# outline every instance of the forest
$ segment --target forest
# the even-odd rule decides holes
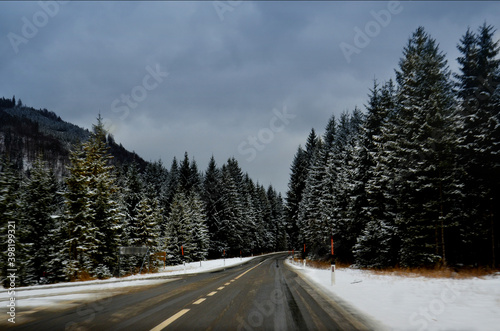
[[[306,255],[315,258],[329,259],[330,241],[333,236],[335,260],[363,267],[380,268],[397,266],[406,267],[498,267],[500,224],[498,220],[500,213],[500,78],[499,41],[494,39],[494,28],[486,23],[475,32],[469,28],[459,41],[458,72],[452,73],[438,43],[421,26],[412,34],[404,48],[393,80],[382,83],[375,81],[368,95],[365,113],[358,109],[331,117],[322,137],[312,129],[304,147],[299,146],[293,161],[288,191],[286,196],[290,241],[306,247]]]
[[[149,248],[151,264],[155,267],[214,258],[252,255],[286,249],[286,232],[283,201],[280,194],[271,186],[266,189],[244,174],[235,158],[230,158],[220,168],[212,156],[205,172],[199,171],[196,162],[185,153],[183,160],[179,162],[174,158],[168,170],[161,161],[147,162],[143,171],[135,159],[116,163],[111,152],[115,145],[113,137],[106,132],[99,116],[87,140],[74,144],[68,153],[68,163],[62,176],[57,175],[41,153],[29,166],[18,168],[4,156],[0,169],[0,189],[1,239],[5,246],[1,256],[2,278],[6,275],[12,261],[7,248],[11,225],[15,223],[15,263],[20,284],[25,285],[94,278],[104,278],[138,272],[143,262],[143,256],[119,256],[119,247],[145,247]],[[166,262],[157,259],[159,252],[166,252]]]
[[[412,34],[404,48],[393,79],[384,82],[374,81],[363,111],[357,107],[329,119],[324,134],[319,135],[312,128],[303,148],[299,145],[290,168],[290,179],[285,199],[271,186],[266,188],[248,177],[233,156],[219,166],[213,156],[203,172],[187,152],[181,160],[174,158],[168,168],[161,161],[147,162],[115,142],[105,129],[100,116],[90,132],[63,121],[53,112],[25,107],[20,100],[0,98],[0,150],[2,154],[0,169],[0,239],[4,248],[0,253],[0,278],[5,279],[11,257],[6,243],[15,245],[15,262],[19,283],[25,285],[94,278],[104,278],[137,272],[143,261],[143,256],[121,256],[119,265],[119,247],[148,247],[154,267],[163,265],[157,254],[165,251],[167,264],[288,250],[303,251],[308,258],[337,261],[362,267],[497,267],[500,242],[500,87],[499,41],[494,39],[494,27],[485,23],[475,31],[468,29],[459,41],[458,72],[452,73],[438,43],[421,26]],[[15,240],[8,235],[9,224],[16,224]],[[330,255],[331,238],[335,246],[335,256]]]

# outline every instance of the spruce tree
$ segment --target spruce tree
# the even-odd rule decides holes
[[[24,183],[22,198],[23,225],[26,237],[20,238],[27,246],[26,251],[26,255],[27,259],[24,266],[26,270],[26,281],[29,285],[47,281],[47,279],[57,278],[57,275],[52,274],[48,275],[49,265],[54,257],[51,248],[59,244],[59,238],[55,235],[57,213],[60,211],[57,180],[53,172],[49,170],[47,165],[39,155],[36,160],[30,172],[30,176]]]
[[[404,50],[396,75],[398,86],[397,102],[398,106],[398,114],[393,131],[398,137],[395,145],[394,164],[399,164],[395,170],[395,187],[398,193],[398,226],[405,229],[400,234],[402,241],[400,256],[403,265],[429,265],[438,262],[446,263],[446,228],[452,224],[454,216],[450,214],[454,199],[453,193],[456,185],[453,180],[454,164],[452,158],[451,147],[455,139],[454,132],[450,125],[453,111],[450,79],[450,74],[444,54],[440,52],[435,41],[420,26],[413,34]]]
[[[306,153],[300,145],[292,161],[290,178],[286,195],[286,207],[287,229],[290,249],[298,249],[300,246],[298,235],[299,235],[299,226],[298,222],[299,214],[299,208],[305,187],[307,177],[308,165],[308,161]]]
[[[103,126],[102,120],[99,116],[88,141],[77,147],[73,150],[70,157],[71,165],[68,169],[70,174],[66,181],[67,189],[64,195],[66,205],[64,231],[67,259],[64,263],[67,276],[71,278],[77,278],[83,273],[101,277],[110,276],[117,261],[117,252],[119,240],[118,234],[123,222],[123,214],[119,207],[117,194],[118,190],[115,183],[114,167],[110,165],[110,159],[109,148],[106,143],[106,133]]]
[[[187,229],[185,228],[187,208],[187,203],[185,195],[181,192],[180,192],[175,195],[171,205],[171,210],[168,217],[165,237],[166,243],[166,257],[167,263],[174,264],[180,264],[183,260],[181,246],[185,245],[187,240]]]
[[[495,265],[498,252],[499,240],[494,237],[499,229],[497,219],[500,214],[499,204],[500,194],[498,187],[500,182],[499,155],[499,143],[500,139],[499,122],[500,101],[499,82],[500,59],[498,59],[499,49],[499,42],[493,40],[494,34],[493,27],[484,23],[475,35],[469,28],[457,47],[462,54],[457,60],[460,66],[460,73],[456,74],[461,121],[459,127],[462,137],[459,146],[459,163],[463,165],[464,173],[463,177],[464,190],[467,194],[464,199],[464,216],[462,221],[463,229],[460,233],[461,243],[457,248],[462,258],[468,263],[478,262],[482,264]],[[490,240],[485,241],[486,236]]]
[[[19,193],[20,185],[21,181],[9,162],[2,158],[0,161],[0,237],[2,248],[0,255],[0,275],[3,280],[4,287],[11,287],[7,284],[11,281],[6,278],[8,274],[7,269],[21,269],[18,274],[25,274],[22,270],[24,261],[23,256],[25,256],[25,247],[18,238],[23,235],[22,225],[19,221],[20,200]],[[24,279],[18,279],[15,283],[19,285]],[[9,239],[11,239],[10,244],[9,246]]]
[[[223,209],[221,187],[221,173],[215,162],[215,158],[212,156],[210,160],[206,171],[203,180],[202,200],[204,201],[205,209],[207,217],[207,225],[210,239],[209,252],[209,258],[217,258],[220,256],[219,252],[224,245],[224,236],[220,230],[221,226],[221,218]]]
[[[220,255],[224,249],[227,253],[232,253],[239,250],[242,245],[244,232],[243,219],[244,212],[241,192],[242,174],[237,164],[236,160],[232,161],[229,159],[227,164],[224,164],[222,168],[221,189],[222,196],[221,199],[223,207],[220,214],[220,229],[222,244],[221,250],[219,253]]]
[[[394,218],[395,205],[394,200],[394,193],[391,189],[393,168],[386,162],[391,152],[387,145],[391,138],[384,129],[387,125],[395,106],[393,81],[389,81],[381,87],[374,81],[374,87],[370,91],[366,119],[360,141],[364,149],[359,152],[357,156],[367,167],[366,184],[365,188],[366,192],[367,206],[360,212],[366,223],[361,235],[357,239],[354,251],[355,263],[361,266],[378,267],[391,266],[397,264],[397,239]]]
[[[136,206],[136,222],[128,229],[132,232],[130,234],[129,245],[136,247],[148,247],[152,253],[159,251],[161,247],[160,242],[160,236],[159,225],[162,221],[161,211],[157,199],[150,199],[146,197],[143,197]]]
[[[191,224],[191,227],[188,252],[189,256],[192,261],[201,261],[206,259],[208,255],[210,240],[208,232],[208,228],[206,222],[207,218],[204,209],[202,200],[197,193],[193,192],[189,197],[187,203],[187,218]]]

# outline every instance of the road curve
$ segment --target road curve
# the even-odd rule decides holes
[[[137,288],[132,292],[115,296],[109,298],[60,311],[40,311],[30,316],[30,320],[22,324],[16,323],[16,330],[138,330],[154,331],[167,330],[339,330],[371,330],[375,327],[358,315],[351,314],[349,310],[323,294],[283,263],[286,253],[262,257],[258,257],[242,265],[214,272],[182,276],[177,280],[145,288]]]

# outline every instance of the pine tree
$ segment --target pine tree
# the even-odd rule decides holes
[[[180,177],[179,170],[179,166],[176,158],[174,157],[172,161],[171,165],[166,182],[164,193],[165,191],[164,199],[161,206],[165,213],[164,217],[168,217],[175,195],[179,188]]]
[[[255,227],[255,230],[257,234],[257,246],[254,252],[261,252],[259,253],[269,252],[274,250],[275,242],[275,235],[274,222],[272,212],[272,207],[269,200],[267,195],[266,190],[262,185],[257,185],[255,189],[256,198],[255,200],[255,204],[258,208],[259,211],[255,218],[257,219]]]
[[[122,246],[133,246],[132,242],[137,234],[136,230],[138,226],[139,220],[137,215],[139,210],[138,206],[144,196],[144,185],[139,173],[137,163],[133,162],[129,166],[124,179],[122,198],[124,204],[125,218],[125,223],[123,231]],[[136,260],[136,257],[130,257],[130,260]],[[125,256],[125,260],[129,259]]]
[[[111,158],[106,143],[106,134],[104,130],[102,120],[99,115],[98,120],[88,141],[77,147],[70,155],[71,166],[68,168],[70,175],[66,180],[67,190],[65,194],[65,202],[66,206],[64,230],[65,242],[67,243],[66,252],[68,260],[64,261],[66,273],[69,278],[76,278],[83,273],[87,273],[101,277],[110,276],[117,259],[117,251],[119,239],[118,232],[121,228],[123,216],[117,201],[117,188],[115,184],[114,168],[109,163]]]
[[[151,201],[156,199],[158,203],[158,209],[162,215],[159,226],[159,237],[164,239],[166,227],[166,217],[163,217],[169,212],[164,210],[165,206],[167,205],[168,195],[167,189],[168,171],[164,167],[161,160],[148,164],[142,177],[144,185],[144,195]]]
[[[288,232],[290,249],[298,249],[300,246],[300,242],[298,237],[299,233],[299,227],[298,223],[300,202],[302,201],[302,197],[305,187],[307,177],[308,165],[308,161],[306,153],[301,146],[299,146],[291,166],[291,172],[286,195],[286,203],[287,231]]]
[[[287,250],[288,246],[287,235],[287,227],[285,218],[284,211],[283,201],[281,195],[277,193],[275,189],[270,185],[267,190],[267,199],[270,203],[272,222],[272,227],[273,233],[270,234],[273,236],[274,247],[270,249],[275,252]]]
[[[239,253],[239,249],[242,245],[244,232],[243,218],[244,212],[241,192],[242,176],[241,170],[237,164],[236,160],[229,159],[227,163],[222,166],[221,191],[222,195],[221,199],[223,208],[220,214],[220,231],[222,239],[222,249],[231,254],[235,252]]]
[[[58,275],[48,274],[49,265],[54,257],[51,250],[53,246],[57,246],[60,239],[55,236],[56,224],[55,218],[58,218],[59,207],[58,184],[55,176],[53,172],[47,168],[47,165],[40,156],[36,160],[30,172],[30,176],[24,184],[22,199],[23,226],[25,231],[25,237],[20,239],[27,245],[26,253],[27,259],[24,266],[26,269],[26,283],[33,284],[46,281],[48,276],[49,279],[57,278]]]
[[[262,204],[260,187],[256,186],[247,174],[244,177],[242,196],[242,208],[245,231],[245,235],[242,237],[242,241],[237,249],[244,254],[248,254],[254,252],[261,251],[266,243],[266,227],[265,222],[266,212],[266,206]]]
[[[157,199],[151,199],[143,197],[136,206],[136,222],[130,229],[131,232],[129,242],[129,246],[140,247],[148,247],[152,253],[160,250],[160,237],[159,225],[162,221],[161,211]]]
[[[182,258],[186,261],[204,260],[207,256],[209,243],[208,230],[206,224],[206,216],[204,212],[202,203],[198,195],[195,193],[187,195],[182,192],[178,192],[175,196],[172,205],[172,209],[167,224],[166,246],[167,258],[168,262],[176,264],[182,262]],[[184,257],[181,256],[182,252],[184,252]]]
[[[2,248],[0,255],[0,275],[3,281],[4,287],[11,287],[7,284],[11,281],[6,278],[8,274],[7,269],[12,269],[23,268],[23,256],[25,253],[25,247],[20,240],[17,239],[23,232],[21,224],[19,224],[19,217],[18,213],[20,205],[19,197],[20,179],[11,166],[10,162],[2,158],[0,161],[0,237]],[[15,283],[19,284],[24,281],[22,279]],[[9,246],[9,239],[11,239],[10,244]]]
[[[67,189],[64,194],[65,202],[65,207],[64,222],[62,226],[62,238],[65,244],[61,253],[63,257],[64,272],[66,276],[71,279],[77,279],[80,272],[84,271],[83,260],[87,250],[87,244],[84,237],[84,233],[88,231],[94,216],[90,209],[90,203],[88,193],[87,174],[85,168],[85,156],[80,146],[76,146],[70,154],[70,161],[71,165],[67,168],[69,175],[65,180]]]
[[[366,120],[363,127],[364,129],[360,141],[364,149],[358,153],[357,158],[361,158],[360,162],[367,166],[366,191],[367,206],[361,210],[362,215],[365,219],[366,224],[354,247],[355,263],[361,266],[372,267],[391,266],[397,264],[397,253],[399,249],[397,245],[396,234],[397,229],[395,225],[394,214],[395,210],[394,193],[391,189],[393,167],[386,162],[391,152],[386,145],[392,140],[385,129],[394,111],[395,103],[395,94],[392,81],[388,81],[380,89],[375,81],[368,100]]]
[[[325,252],[329,252],[329,239],[332,235],[336,246],[335,253],[337,259],[346,262],[352,261],[352,248],[355,242],[357,232],[354,225],[354,221],[349,212],[349,206],[354,186],[354,168],[353,164],[354,150],[354,146],[358,129],[356,122],[359,119],[353,117],[346,112],[343,112],[340,117],[335,130],[334,139],[328,153],[328,158],[326,164],[324,180],[322,184],[325,188],[324,200],[321,208],[326,217],[329,230],[323,234],[321,241]]]
[[[182,162],[181,163],[179,171],[179,189],[186,193],[190,192],[192,187],[191,178],[191,171],[189,159],[188,154],[186,151]]]
[[[135,216],[135,210],[139,202],[141,201],[144,189],[144,185],[139,173],[138,166],[136,162],[134,162],[129,165],[127,173],[125,179],[125,190],[123,198],[127,211],[127,219],[133,219]]]
[[[166,259],[169,264],[180,264],[182,261],[182,251],[181,246],[185,245],[187,240],[187,232],[184,225],[186,221],[186,207],[187,203],[185,195],[180,192],[175,195],[171,205],[171,210],[168,217],[165,237],[166,243]]]
[[[458,80],[457,85],[458,89],[457,93],[460,103],[461,122],[459,127],[462,137],[459,146],[459,163],[463,165],[465,173],[463,177],[464,191],[468,193],[463,202],[465,214],[462,221],[463,229],[459,234],[462,242],[457,248],[460,252],[461,257],[468,263],[478,262],[484,264],[496,265],[495,259],[500,241],[494,237],[499,229],[497,219],[500,212],[497,206],[500,195],[498,188],[500,182],[499,155],[499,142],[500,138],[499,123],[500,100],[499,93],[499,77],[500,59],[497,58],[499,53],[499,42],[493,40],[494,32],[493,27],[485,24],[481,26],[477,35],[469,29],[460,41],[458,48],[462,55],[457,59],[460,65],[460,73],[455,75]],[[488,236],[490,240],[483,240]]]
[[[306,246],[311,255],[318,256],[321,252],[321,239],[323,231],[322,226],[324,225],[322,221],[323,213],[322,209],[317,207],[321,204],[323,193],[323,180],[325,176],[325,170],[320,151],[318,149],[313,158],[312,163],[309,169],[304,190],[301,201],[299,205],[298,226],[299,228],[299,241]]]
[[[209,258],[218,258],[220,255],[219,251],[223,248],[225,240],[221,231],[221,214],[223,210],[221,187],[221,173],[215,162],[215,158],[212,156],[210,160],[206,171],[203,180],[202,200],[204,201],[205,209],[207,217],[207,225],[210,239],[209,252]]]
[[[446,264],[446,229],[453,221],[453,215],[449,214],[451,207],[454,203],[452,193],[455,189],[453,179],[453,161],[451,157],[451,146],[455,137],[449,124],[452,113],[451,87],[449,77],[450,73],[444,56],[439,50],[434,40],[420,26],[412,36],[404,50],[396,75],[398,84],[398,114],[393,132],[398,137],[395,145],[394,164],[398,164],[395,174],[395,187],[398,193],[399,214],[398,219],[398,226],[405,229],[401,233],[402,244],[400,252],[401,262],[405,265],[429,265],[440,261]]]
[[[189,238],[190,244],[187,254],[188,253],[191,260],[196,261],[201,261],[207,259],[210,242],[206,220],[207,218],[204,210],[202,201],[197,193],[192,193],[189,197],[187,205],[188,206],[187,215],[186,215],[192,225],[191,224],[190,239]]]

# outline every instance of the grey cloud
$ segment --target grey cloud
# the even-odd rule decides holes
[[[99,112],[116,126],[115,138],[151,161],[161,157],[168,166],[173,156],[182,157],[185,150],[197,160],[200,169],[204,169],[212,152],[220,164],[233,154],[254,179],[266,185],[272,182],[282,193],[286,191],[289,167],[299,143],[304,143],[311,126],[321,133],[329,117],[356,106],[362,108],[374,77],[382,81],[392,77],[407,39],[417,26],[423,25],[440,44],[451,65],[455,60],[455,47],[468,25],[474,28],[486,21],[494,25],[500,14],[500,5],[495,2],[402,2],[403,10],[348,63],[339,47],[340,42],[353,43],[355,26],[362,28],[373,18],[371,12],[386,9],[388,2],[274,2],[260,1],[239,3],[220,20],[212,2],[70,2],[61,6],[59,12],[26,44],[21,44],[16,55],[6,36],[11,31],[20,33],[23,16],[30,18],[41,8],[36,2],[0,2],[0,77],[0,94],[9,97],[14,94],[30,105],[54,110],[64,119],[89,128]],[[250,163],[238,151],[238,144],[267,126],[275,108],[279,109],[284,106],[297,117]],[[146,67],[158,65],[169,74],[158,86],[147,92],[147,96],[124,118],[111,110],[111,102],[141,85],[147,72]]]

